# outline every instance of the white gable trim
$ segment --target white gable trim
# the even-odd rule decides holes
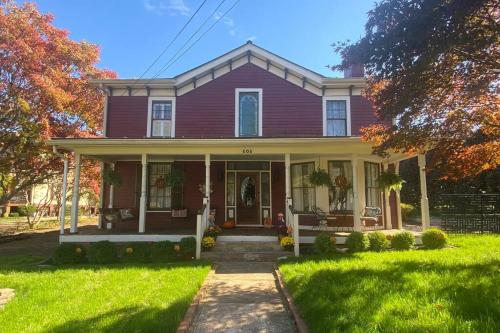
[[[262,131],[263,125],[262,127],[263,115],[263,88],[236,88],[235,91],[235,137],[239,137],[239,96],[240,92],[257,92],[259,97],[258,121],[259,122],[258,127],[258,137],[262,136]]]
[[[176,106],[176,98],[174,97],[149,97],[148,100],[148,105],[147,126],[147,138],[151,137],[152,133],[152,105],[153,101],[171,101],[172,103],[171,128],[171,138],[175,138]]]

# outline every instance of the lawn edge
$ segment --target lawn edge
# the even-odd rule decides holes
[[[274,272],[273,270],[275,276],[278,283],[278,287],[283,295],[287,305],[289,309],[292,314],[298,333],[309,333],[309,329],[301,316],[294,302],[292,297],[285,284],[282,276],[280,271],[278,267],[275,267]]]
[[[213,267],[205,278],[202,285],[198,291],[186,312],[175,333],[187,333],[191,326],[198,311],[199,306],[203,297],[207,290],[208,286],[206,282],[211,276],[215,274]]]

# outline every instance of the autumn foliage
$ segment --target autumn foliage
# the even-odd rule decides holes
[[[373,143],[375,153],[382,155],[389,154],[394,151],[413,153],[433,150],[433,164],[442,170],[445,177],[454,178],[476,175],[486,170],[497,168],[500,164],[500,98],[499,94],[500,72],[500,14],[497,0],[383,0],[370,12],[366,28],[366,35],[354,44],[340,43],[334,46],[344,60],[334,69],[344,69],[353,64],[364,63],[369,80],[365,94],[373,103],[379,117],[386,120],[397,120],[393,126],[374,125],[363,130],[364,139]]]
[[[115,77],[114,73],[96,68],[99,57],[99,48],[95,45],[85,42],[71,41],[67,31],[53,27],[53,15],[40,13],[33,4],[16,5],[13,1],[0,0],[0,205],[32,186],[61,172],[61,162],[52,153],[45,141],[52,137],[86,137],[99,135],[102,122],[102,93],[88,81],[92,79]]]

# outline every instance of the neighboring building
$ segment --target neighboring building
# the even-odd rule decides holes
[[[172,78],[147,80],[121,79],[99,80],[94,82],[107,92],[104,114],[104,137],[81,139],[55,138],[50,143],[59,148],[73,150],[78,163],[81,157],[96,159],[113,166],[123,179],[123,185],[118,189],[105,186],[103,193],[104,207],[129,208],[135,217],[127,222],[114,223],[111,230],[98,231],[93,235],[63,235],[61,241],[89,241],[107,239],[115,241],[177,239],[184,234],[196,234],[197,214],[206,202],[215,210],[215,223],[220,224],[229,219],[235,220],[237,226],[256,227],[256,236],[266,217],[275,220],[279,212],[285,213],[287,222],[294,227],[294,236],[308,242],[311,237],[299,236],[299,230],[307,230],[317,227],[318,223],[311,211],[317,207],[328,213],[328,230],[360,230],[364,228],[401,228],[401,220],[397,202],[397,193],[382,193],[375,182],[382,168],[396,168],[399,161],[410,156],[395,153],[385,160],[372,154],[371,144],[360,141],[360,129],[377,121],[371,103],[360,94],[366,83],[361,67],[346,71],[344,78],[329,78],[302,67],[248,42],[240,47],[200,66]],[[319,168],[326,170],[336,185],[334,191],[309,184],[309,175]],[[170,188],[165,181],[173,168],[182,170],[186,176],[183,185]],[[362,218],[366,207],[377,207],[382,210],[374,223]],[[77,217],[73,216],[72,232],[77,233]],[[207,213],[197,218],[206,226]],[[211,189],[204,200],[203,190],[207,186]],[[187,217],[172,217],[185,214],[187,209]]]

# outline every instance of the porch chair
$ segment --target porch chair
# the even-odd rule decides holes
[[[312,207],[311,210],[316,219],[317,225],[312,227],[313,231],[316,227],[317,230],[322,230],[326,231],[328,226],[327,214],[324,211],[317,207]]]
[[[382,226],[382,225],[379,220],[379,219],[382,215],[382,213],[381,208],[377,207],[365,207],[362,212],[362,216],[360,217],[362,226],[365,230],[368,230],[368,228],[373,228],[373,230],[377,229],[378,226]]]

